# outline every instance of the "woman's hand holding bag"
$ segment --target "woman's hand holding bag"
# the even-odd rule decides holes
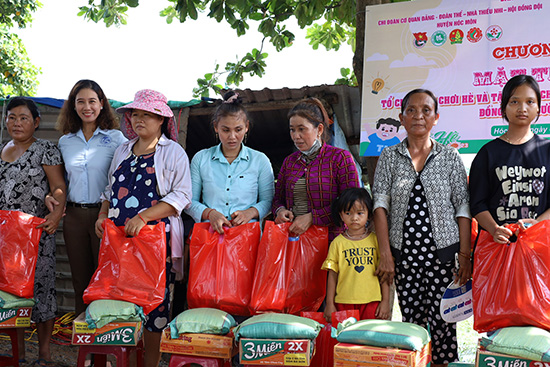
[[[326,257],[328,250],[328,227],[311,226],[306,232],[299,236],[290,235],[289,229],[292,223],[277,224],[267,220],[258,251],[258,258],[262,260],[257,262],[252,293],[251,308],[254,313],[265,312],[280,312],[292,314],[298,314],[303,311],[317,311],[326,295],[326,272],[321,270],[321,266]]]
[[[474,329],[480,332],[492,331],[500,328],[512,326],[525,326],[530,325],[550,330],[550,264],[550,221],[545,220],[527,229],[522,229],[517,223],[507,226],[516,235],[511,237],[509,244],[496,243],[491,235],[485,231],[481,231],[475,253],[473,279]]]
[[[146,315],[162,303],[165,294],[166,258],[166,237],[164,221],[154,225],[145,225],[136,237],[127,237],[123,227],[118,227],[109,219],[103,220],[104,230],[98,261],[98,267],[83,295],[84,302],[88,304],[95,300],[106,299],[131,302],[142,307]]]
[[[259,222],[253,222],[233,227],[225,227],[223,234],[216,233],[208,222],[194,224],[190,245],[190,266],[187,299],[190,308],[208,307],[222,310],[235,315],[245,316],[250,315],[249,307],[258,247],[261,232]]]

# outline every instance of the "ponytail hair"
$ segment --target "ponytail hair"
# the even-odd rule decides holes
[[[324,142],[328,141],[328,128],[330,123],[330,119],[326,110],[322,103],[318,98],[310,97],[299,102],[290,110],[287,116],[288,120],[289,119],[294,116],[298,116],[306,119],[316,128],[320,125],[324,126],[323,133],[320,139]]]
[[[213,128],[217,125],[220,119],[227,116],[237,116],[241,113],[249,128],[251,124],[249,115],[242,103],[242,99],[236,91],[229,91],[224,94],[223,98],[223,102],[218,106],[213,115],[211,121]]]

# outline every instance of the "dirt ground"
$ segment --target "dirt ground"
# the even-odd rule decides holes
[[[73,367],[77,366],[78,346],[56,344],[52,342],[51,347],[52,358],[58,367]],[[36,334],[32,336],[30,341],[26,341],[25,344],[26,359],[27,363],[21,363],[20,366],[25,367],[35,366],[34,363],[38,357],[38,346]],[[5,335],[1,335],[0,344],[0,354],[6,355],[7,354],[11,355],[11,340]],[[26,337],[30,337],[30,333],[26,333]]]
[[[56,367],[76,367],[77,363],[79,347],[71,345],[72,327],[72,321],[74,314],[70,313],[57,318],[54,328],[54,334],[52,338],[51,347],[52,360],[56,363]],[[37,337],[32,328],[28,328],[25,335],[26,363],[21,363],[19,367],[27,367],[36,366],[35,362],[38,357],[38,346]],[[178,314],[184,310],[185,304],[185,292],[186,288],[185,283],[175,287],[181,291],[175,293],[175,297],[181,297],[174,303],[173,314]],[[8,336],[0,333],[0,355],[11,355],[11,342]],[[159,367],[168,367],[170,356],[169,354],[163,354]],[[115,362],[112,366],[116,366]]]
[[[54,335],[54,340],[51,344],[51,348],[52,360],[56,363],[55,367],[77,367],[78,350],[79,346],[56,344],[56,338]],[[30,337],[30,341],[26,341],[25,345],[26,355],[26,363],[20,364],[20,367],[33,367],[38,366],[34,363],[38,357],[38,346],[36,334],[31,335],[31,331],[29,329],[26,334],[26,338]],[[0,334],[0,354],[7,354],[11,355],[11,343],[9,338],[4,334]],[[166,354],[164,354],[159,367],[167,367],[170,356]],[[116,366],[115,362],[112,366]]]

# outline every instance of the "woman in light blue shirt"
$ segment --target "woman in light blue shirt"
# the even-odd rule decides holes
[[[185,211],[197,222],[210,221],[212,228],[219,233],[223,233],[223,226],[231,227],[261,219],[269,213],[274,193],[274,178],[271,163],[265,154],[245,146],[243,142],[250,128],[249,118],[240,98],[236,92],[230,91],[225,94],[223,103],[218,107],[212,119],[213,128],[220,141],[218,145],[198,152],[193,158],[191,164],[191,173],[193,197],[191,206]]]
[[[59,139],[59,148],[62,153],[68,190],[65,216],[63,226],[63,233],[71,270],[75,297],[75,312],[77,316],[86,309],[82,296],[97,266],[100,239],[95,235],[95,225],[101,205],[100,196],[107,184],[108,171],[115,149],[127,139],[118,128],[118,122],[102,89],[97,83],[91,80],[80,80],[73,87],[59,115],[57,127],[64,135]]]

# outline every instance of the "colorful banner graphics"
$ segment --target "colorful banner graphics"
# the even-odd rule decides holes
[[[550,4],[544,1],[514,0],[419,0],[407,2],[388,4],[367,7],[365,54],[362,105],[361,143],[360,150],[362,156],[378,156],[385,146],[394,145],[407,136],[399,121],[401,101],[408,91],[418,88],[428,88],[438,97],[440,118],[432,133],[437,141],[457,148],[460,153],[475,153],[487,142],[503,134],[508,127],[500,112],[501,91],[508,79],[519,74],[532,75],[540,84],[542,95],[539,120],[533,126],[533,131],[544,137],[550,137],[550,45],[548,37],[550,30]]]

